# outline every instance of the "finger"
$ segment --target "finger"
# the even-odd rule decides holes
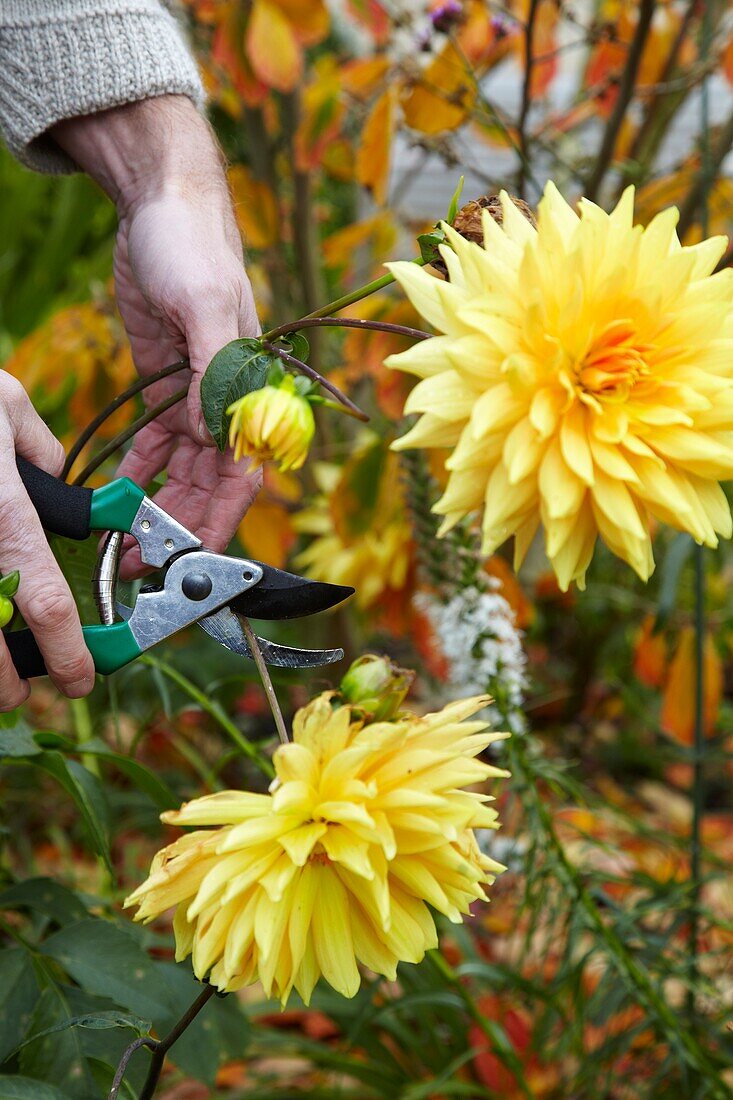
[[[76,698],[88,694],[94,685],[94,665],[84,640],[76,607],[70,590],[48,545],[37,515],[24,489],[16,468],[13,453],[3,447],[3,460],[0,466],[0,484],[3,488],[0,503],[0,570],[17,569],[20,573],[20,583],[15,602],[39,644],[49,674],[58,688],[69,697]],[[3,686],[17,693],[18,684],[6,674]]]
[[[175,438],[168,426],[155,419],[139,431],[134,438],[132,445],[122,460],[117,471],[117,477],[128,477],[144,488],[165,468],[175,447]]]
[[[203,544],[218,552],[225,550],[262,487],[263,474],[262,467],[252,470],[245,460],[235,464],[231,453],[221,454],[207,451],[206,458],[214,458],[216,465],[216,486],[213,494],[209,499],[207,510],[197,533]]]
[[[14,666],[7,648],[0,636],[0,713],[12,710],[21,705],[28,697],[30,689],[27,681],[20,679]]]
[[[52,475],[57,476],[61,473],[65,459],[65,453],[62,445],[56,438],[35,410],[25,390],[19,381],[5,371],[0,371],[0,403],[9,419],[15,450],[24,457]]]

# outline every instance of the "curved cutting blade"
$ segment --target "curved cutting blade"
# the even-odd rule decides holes
[[[344,654],[342,649],[317,650],[308,650],[280,645],[257,636],[257,640],[266,663],[275,666],[294,669],[317,667],[333,663],[342,659]],[[250,647],[241,625],[235,613],[229,607],[225,607],[199,620],[199,624],[203,630],[223,646],[231,651],[253,659]]]
[[[254,587],[232,600],[229,606],[236,612],[248,618],[276,620],[282,620],[310,615],[330,608],[340,603],[353,594],[354,589],[348,586],[337,585],[311,580],[254,560],[255,565],[262,569],[263,577]]]

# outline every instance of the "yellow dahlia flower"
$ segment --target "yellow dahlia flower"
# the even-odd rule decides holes
[[[294,565],[312,579],[350,585],[356,589],[355,598],[360,609],[372,607],[383,596],[403,590],[407,584],[412,560],[412,529],[407,518],[398,475],[397,459],[389,456],[376,504],[366,526],[357,515],[357,524],[351,524],[344,516],[344,505],[348,499],[342,468],[333,464],[317,463],[313,472],[320,492],[309,506],[293,517],[293,527],[299,533],[312,536],[310,543],[295,559]]]
[[[423,416],[395,447],[452,447],[447,488],[434,510],[445,517],[441,534],[474,510],[483,509],[483,551],[489,554],[513,534],[518,567],[540,523],[544,526],[546,550],[563,591],[575,580],[582,586],[598,535],[646,581],[654,567],[649,527],[650,515],[688,532],[700,543],[713,546],[732,531],[730,508],[718,482],[733,475],[733,270],[712,274],[728,243],[723,236],[682,248],[675,232],[678,214],[672,207],[657,215],[645,229],[633,225],[633,189],[629,187],[610,216],[585,199],[577,215],[550,182],[540,203],[536,230],[502,192],[503,226],[483,213],[484,248],[443,226],[450,246],[440,246],[451,280],[442,282],[409,262],[388,265],[415,307],[441,334],[387,360],[388,365],[420,376],[405,409]]]
[[[311,404],[296,390],[296,378],[292,375],[286,374],[278,385],[269,385],[246,394],[226,409],[230,417],[229,442],[235,451],[235,461],[239,461],[243,455],[251,456],[257,465],[269,460],[278,461],[280,471],[296,470],[303,466],[315,431],[315,422]]]
[[[463,700],[425,717],[365,725],[354,721],[349,707],[334,708],[327,692],[294,715],[293,742],[278,749],[274,758],[276,777],[267,795],[228,790],[200,798],[161,816],[166,823],[197,827],[157,854],[148,879],[124,904],[139,906],[135,920],[150,920],[175,905],[176,960],[191,955],[196,976],[207,977],[221,990],[233,990],[260,979],[266,992],[285,1004],[294,986],[307,1004],[321,974],[342,995],[352,997],[360,986],[359,963],[394,980],[398,961],[418,962],[438,942],[430,906],[456,923],[503,868],[480,851],[472,829],[498,826],[488,795],[461,789],[508,773],[475,759],[484,748],[507,735],[487,731],[484,721],[464,721],[488,704],[487,696]]]

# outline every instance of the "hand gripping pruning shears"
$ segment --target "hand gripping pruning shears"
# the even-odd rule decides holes
[[[98,672],[110,674],[185,627],[197,622],[210,636],[231,651],[252,658],[251,650],[239,617],[276,620],[306,616],[334,606],[353,593],[353,588],[309,580],[255,560],[227,556],[204,549],[200,540],[153,501],[131,480],[123,477],[95,490],[66,484],[19,457],[16,461],[23,483],[46,531],[75,540],[84,540],[94,531],[108,531],[93,575],[93,589],[101,624],[83,626],[83,633]],[[159,583],[144,585],[131,609],[116,600],[118,570],[125,533],[132,535],[139,545],[142,562],[163,572]],[[258,638],[263,657],[269,664],[292,668],[316,667],[342,659],[341,649],[307,650],[284,646]],[[3,634],[19,676],[26,678],[46,674],[43,657],[33,634],[26,629]]]

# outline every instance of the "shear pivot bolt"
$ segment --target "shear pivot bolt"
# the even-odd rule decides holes
[[[201,572],[192,572],[185,575],[182,581],[182,591],[187,598],[194,601],[201,601],[207,598],[210,594],[212,590],[212,581],[208,574]]]

